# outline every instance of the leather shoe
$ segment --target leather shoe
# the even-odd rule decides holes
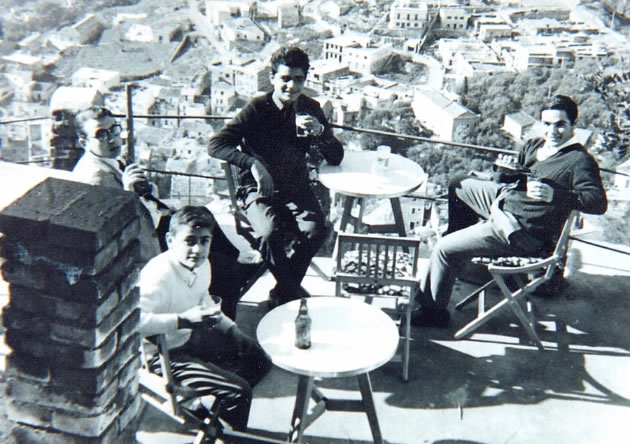
[[[433,309],[419,308],[412,311],[411,316],[411,325],[415,327],[427,327],[446,328],[450,326],[450,313],[445,309]]]

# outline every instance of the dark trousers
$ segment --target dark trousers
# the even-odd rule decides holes
[[[270,270],[277,282],[273,295],[279,304],[301,297],[303,292],[299,287],[313,257],[318,251],[326,237],[325,217],[312,190],[308,187],[288,198],[284,198],[274,193],[273,197],[260,197],[257,192],[250,192],[245,198],[245,209],[248,220],[255,232],[261,236],[264,255]]]
[[[271,368],[271,362],[257,342],[243,333],[237,326],[233,326],[226,332],[205,328],[193,328],[191,337],[185,344],[170,351],[170,359],[174,377],[176,381],[199,392],[200,396],[214,396],[223,402],[223,412],[220,416],[236,429],[246,430],[252,398],[251,388],[257,384]]]

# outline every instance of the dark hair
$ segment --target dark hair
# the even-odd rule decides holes
[[[83,145],[87,136],[84,127],[85,123],[90,120],[97,120],[106,117],[113,117],[113,114],[108,108],[96,106],[93,106],[77,113],[75,117],[75,125],[80,144]]]
[[[578,107],[576,103],[569,97],[565,95],[554,95],[544,106],[542,111],[547,110],[558,110],[565,111],[569,120],[572,126],[574,125],[578,115]]]
[[[216,220],[212,214],[206,207],[200,206],[183,206],[173,214],[170,221],[169,232],[173,235],[179,227],[185,225],[189,226],[192,228],[207,228],[212,232],[217,223]]]
[[[271,62],[271,68],[272,74],[276,73],[280,65],[285,65],[291,68],[302,68],[305,75],[307,74],[310,64],[308,55],[301,49],[295,46],[283,46],[278,49],[272,54],[270,64]]]

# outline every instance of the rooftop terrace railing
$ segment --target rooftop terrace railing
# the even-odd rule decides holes
[[[464,148],[493,153],[515,155],[518,151],[508,149],[435,139],[380,130],[376,130],[337,124],[330,124],[333,128],[375,135],[393,137],[403,139]],[[215,120],[229,120],[234,116],[218,115],[171,115],[137,114],[113,114],[114,117],[127,119],[128,123],[129,138],[133,141],[133,119],[139,118],[154,119],[174,119],[179,120],[192,119]],[[191,192],[191,178],[200,178],[210,180],[225,180],[224,176],[205,175],[178,171],[144,168],[150,173],[188,177],[188,203],[190,204],[191,197],[204,197],[202,196],[194,196]],[[629,252],[572,236],[571,239],[611,251],[629,255]],[[50,119],[50,116],[40,116],[0,121],[0,125]],[[446,199],[442,196],[432,196],[412,193],[408,196],[445,203]],[[605,168],[599,168],[602,172],[630,177],[628,173]],[[44,160],[17,162],[18,163],[46,163]],[[133,142],[128,145],[133,146]]]
[[[515,155],[518,151],[504,148],[490,147],[481,145],[449,141],[386,131],[369,129],[345,125],[335,124],[330,124],[333,128],[361,133],[392,137],[401,139],[412,140],[439,145],[445,145],[501,154]],[[184,120],[188,119],[207,120],[229,120],[234,116],[218,115],[167,115],[145,114],[133,114],[132,119],[140,118],[151,119],[163,119]],[[32,117],[0,121],[0,125],[6,124],[21,123],[31,121],[50,119],[52,117]],[[600,171],[607,173],[630,177],[630,174],[624,172],[606,168],[600,168]],[[127,114],[113,114],[113,117],[130,119]],[[24,163],[36,163],[34,162],[21,162]]]

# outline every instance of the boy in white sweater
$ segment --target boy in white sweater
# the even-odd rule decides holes
[[[222,417],[236,429],[246,429],[251,401],[251,387],[258,383],[271,367],[270,361],[255,340],[245,335],[236,324],[221,312],[219,303],[215,302],[208,292],[211,278],[211,271],[208,256],[215,220],[206,207],[184,206],[173,215],[166,238],[169,249],[148,262],[141,271],[139,280],[141,317],[139,330],[145,337],[165,333],[170,355],[174,378],[183,385],[187,385],[200,392],[200,396],[211,395],[223,399],[224,409]],[[225,370],[226,366],[235,367],[234,371]]]

